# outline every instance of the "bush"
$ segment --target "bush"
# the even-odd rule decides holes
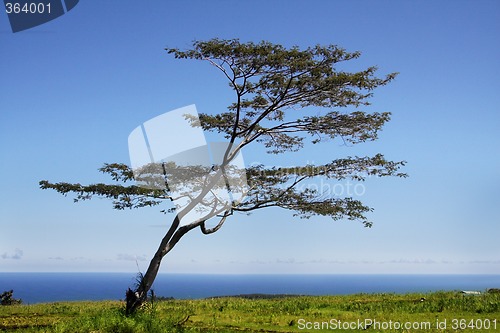
[[[13,290],[9,290],[11,291],[6,291],[1,294],[0,297],[0,304],[2,305],[6,305],[21,304],[23,300],[19,299],[14,299],[13,296]]]

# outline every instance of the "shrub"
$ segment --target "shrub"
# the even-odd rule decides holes
[[[2,305],[6,305],[21,304],[23,300],[19,299],[14,299],[13,296],[13,290],[9,290],[11,291],[6,291],[1,294],[0,297],[0,304]]]

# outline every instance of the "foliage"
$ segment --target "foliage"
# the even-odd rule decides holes
[[[22,300],[13,298],[13,290],[9,290],[11,291],[6,291],[1,294],[0,295],[0,305],[9,305],[18,304],[22,303]]]
[[[234,212],[248,213],[254,210],[271,207],[278,207],[292,211],[297,217],[308,218],[314,215],[326,216],[336,220],[344,218],[359,221],[367,227],[373,225],[366,215],[372,209],[353,197],[337,197],[333,194],[301,185],[320,179],[335,181],[350,179],[361,181],[370,176],[388,176],[407,177],[398,170],[406,163],[387,160],[382,154],[339,158],[322,165],[301,165],[279,169],[258,164],[248,167],[246,176],[249,188],[244,199],[227,203],[223,210],[216,210],[217,200],[213,201],[212,215],[220,219],[215,228],[207,229],[203,218],[181,226],[179,220],[190,211],[206,204],[206,196],[225,173],[236,155],[245,147],[251,144],[264,146],[271,155],[302,150],[307,142],[314,144],[340,138],[344,143],[352,145],[378,139],[378,133],[390,118],[390,112],[368,113],[358,108],[368,105],[374,89],[386,85],[396,77],[396,72],[380,77],[376,76],[377,67],[370,67],[357,72],[347,72],[340,68],[342,63],[360,57],[360,52],[349,52],[335,45],[317,46],[301,49],[295,46],[290,48],[264,41],[243,43],[236,39],[228,40],[213,39],[208,41],[196,41],[190,50],[171,48],[165,49],[177,59],[189,59],[207,61],[226,78],[234,94],[234,102],[228,106],[227,111],[214,114],[201,114],[198,121],[186,115],[192,126],[200,126],[204,130],[219,133],[227,139],[228,145],[223,159],[206,187],[192,195],[191,202],[176,213],[170,228],[162,240],[136,292],[127,293],[127,309],[135,309],[146,297],[159,269],[161,260],[188,231],[199,227],[204,234],[215,233]],[[150,189],[127,184],[134,179],[134,171],[124,164],[112,163],[103,165],[100,171],[110,175],[115,183],[85,185],[62,182],[54,183],[44,180],[40,182],[41,189],[53,189],[65,195],[73,192],[75,201],[88,200],[95,196],[112,199],[114,209],[137,208],[159,205],[163,201],[173,199],[168,189]]]
[[[396,72],[382,78],[376,77],[376,66],[357,72],[348,72],[337,69],[338,64],[360,57],[360,52],[348,52],[335,45],[309,47],[303,51],[298,47],[287,48],[270,42],[242,43],[238,40],[212,40],[194,42],[192,49],[185,51],[173,48],[166,49],[178,59],[206,60],[218,69],[227,79],[235,94],[235,102],[228,106],[228,111],[216,114],[200,114],[200,125],[204,130],[222,133],[236,146],[235,152],[254,142],[262,144],[273,154],[301,150],[306,139],[314,143],[340,138],[347,143],[354,144],[377,139],[379,131],[390,118],[390,113],[368,113],[358,110],[343,113],[340,108],[368,105],[374,89],[387,84],[395,78]],[[367,226],[372,226],[364,214],[372,209],[351,198],[334,198],[318,191],[299,189],[299,183],[320,177],[336,180],[348,178],[362,180],[367,176],[407,176],[397,170],[405,163],[387,161],[381,153],[371,157],[349,157],[335,160],[325,165],[304,165],[278,170],[260,165],[249,168],[247,174],[250,184],[250,191],[247,199],[230,208],[234,211],[248,212],[252,210],[273,206],[288,209],[303,217],[314,215],[330,216],[335,219],[346,217],[353,220],[360,220]],[[158,205],[165,199],[171,199],[167,190],[141,188],[135,185],[124,185],[135,178],[132,171],[126,164],[112,163],[103,165],[100,171],[108,174],[119,184],[99,184],[85,185],[62,182],[56,183],[40,181],[41,189],[53,189],[65,195],[75,193],[75,201],[87,200],[96,195],[112,199],[115,209],[135,208]]]
[[[428,321],[435,324],[437,320],[448,320],[447,330],[439,330],[434,327],[428,332],[453,332],[450,323],[453,318],[461,318],[467,321],[474,320],[497,319],[497,332],[500,318],[500,295],[487,293],[477,296],[465,296],[457,292],[436,292],[424,294],[363,294],[336,296],[297,296],[261,298],[227,297],[197,300],[180,300],[158,301],[153,305],[146,303],[136,314],[128,317],[124,315],[121,302],[112,301],[92,302],[73,302],[27,305],[18,305],[0,308],[0,330],[7,332],[129,332],[234,332],[238,331],[253,332],[300,332],[297,321],[301,318],[311,321],[327,321],[332,318],[342,321],[373,319],[381,321],[406,322],[421,322]],[[460,331],[467,332],[476,331],[469,328]],[[480,332],[495,332],[492,328]],[[387,329],[382,332],[399,332]]]

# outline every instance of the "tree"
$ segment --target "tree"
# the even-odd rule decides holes
[[[405,162],[388,161],[381,153],[374,156],[341,158],[322,165],[302,165],[284,168],[267,167],[259,165],[246,168],[247,189],[245,198],[212,210],[206,217],[181,225],[179,219],[202,202],[219,177],[225,176],[232,159],[243,148],[251,144],[262,144],[271,155],[301,150],[308,141],[314,144],[340,137],[347,144],[356,144],[377,139],[378,132],[390,118],[390,113],[368,113],[357,109],[367,105],[374,89],[385,85],[394,79],[397,73],[389,74],[382,78],[375,76],[376,66],[357,72],[348,72],[338,69],[339,64],[360,57],[360,52],[348,52],[335,45],[309,47],[305,49],[294,47],[290,48],[264,41],[243,43],[236,39],[228,40],[214,39],[206,41],[196,41],[190,50],[171,48],[165,50],[177,59],[190,59],[207,61],[225,77],[234,93],[235,100],[225,111],[217,114],[200,114],[198,122],[193,121],[193,126],[200,126],[204,130],[222,134],[229,141],[224,156],[214,175],[197,194],[183,210],[177,211],[168,231],[164,236],[137,288],[126,292],[127,313],[132,313],[144,302],[157,274],[162,260],[186,233],[196,228],[206,235],[216,232],[234,212],[248,212],[269,207],[278,207],[292,211],[301,218],[308,218],[314,215],[327,216],[336,219],[358,220],[369,228],[372,224],[365,215],[373,209],[350,197],[338,197],[302,185],[316,179],[342,180],[347,179],[362,181],[368,176],[391,176],[406,177],[399,170]],[[61,182],[53,183],[44,180],[40,182],[41,189],[53,189],[63,194],[74,193],[75,201],[86,200],[96,196],[112,199],[115,209],[136,208],[156,205],[173,199],[168,189],[125,184],[134,180],[134,170],[122,163],[104,164],[100,171],[109,174],[116,183],[84,185]],[[214,228],[207,228],[206,221],[211,217],[219,219]],[[213,202],[204,202],[209,207],[219,207]]]

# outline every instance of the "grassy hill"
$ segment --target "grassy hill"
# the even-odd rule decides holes
[[[456,292],[437,292],[425,294],[363,294],[339,296],[313,296],[247,297],[226,297],[198,300],[160,300],[146,304],[135,316],[127,317],[123,314],[124,303],[119,301],[64,302],[40,304],[0,306],[0,332],[128,332],[132,333],[141,332],[354,332],[358,331],[377,332],[500,332],[500,293],[486,293],[479,295],[466,295]]]

